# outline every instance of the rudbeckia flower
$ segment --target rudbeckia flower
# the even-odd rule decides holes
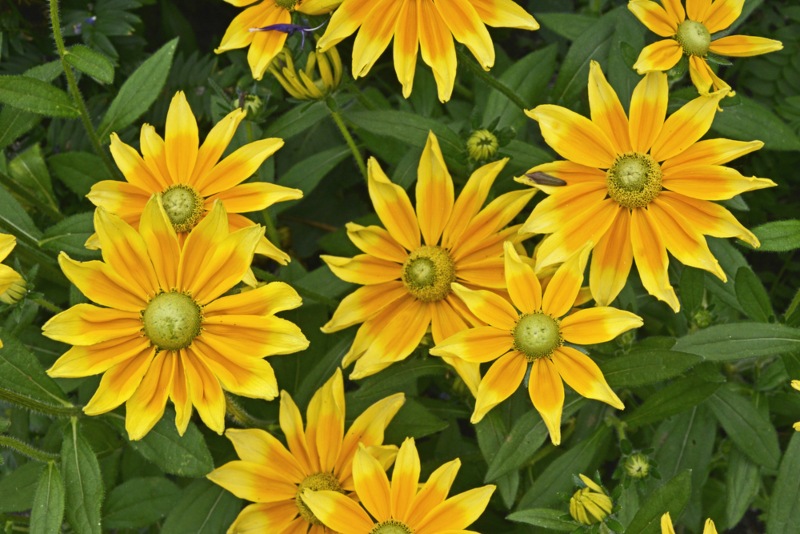
[[[661,518],[661,534],[675,534],[675,532],[671,519],[669,512],[666,512]],[[704,525],[702,534],[718,534],[714,523],[711,519],[707,519]]]
[[[233,111],[215,125],[200,148],[197,122],[183,92],[178,92],[172,99],[167,115],[164,140],[159,136],[151,125],[145,124],[141,130],[140,144],[142,156],[132,147],[122,142],[116,134],[111,135],[110,151],[126,181],[105,180],[95,183],[87,197],[93,204],[119,216],[128,223],[137,228],[145,205],[153,194],[161,192],[163,205],[182,243],[188,233],[209,211],[215,200],[219,200],[225,207],[231,231],[252,226],[253,222],[240,214],[262,210],[277,202],[301,198],[302,191],[264,182],[241,183],[256,171],[263,162],[283,145],[283,140],[275,138],[264,139],[247,144],[219,161],[246,112],[240,109]],[[262,236],[259,240],[256,253],[265,255],[283,264],[289,262],[289,256]],[[92,236],[86,245],[96,247],[96,237]]]
[[[642,325],[642,319],[633,313],[609,307],[598,307],[572,311],[580,291],[589,249],[581,251],[558,268],[544,291],[532,267],[519,256],[509,242],[505,245],[505,280],[512,303],[494,293],[483,290],[473,291],[455,282],[453,289],[471,311],[488,325],[462,331],[436,345],[430,352],[434,355],[461,359],[475,363],[494,362],[481,380],[476,397],[476,403],[471,419],[472,424],[480,422],[488,411],[512,395],[522,382],[530,365],[528,392],[533,404],[544,420],[554,445],[560,444],[560,427],[564,396],[562,380],[584,397],[602,401],[618,409],[624,409],[624,405],[606,382],[601,370],[587,355],[567,343],[578,345],[594,344],[609,341],[624,332]]]
[[[354,490],[353,459],[359,447],[385,471],[393,462],[397,452],[396,445],[383,445],[384,430],[404,403],[404,395],[398,392],[375,403],[356,418],[345,434],[345,397],[341,370],[337,369],[335,373],[314,395],[308,407],[305,432],[299,410],[288,393],[282,391],[279,422],[289,449],[269,433],[256,429],[228,429],[225,434],[233,443],[240,460],[229,462],[206,475],[210,480],[241,498],[254,502],[243,509],[228,530],[228,534],[255,532],[278,534],[308,533],[313,534],[331,533],[305,502],[304,491],[329,490],[349,500]]]
[[[341,493],[329,490],[315,491],[308,489],[303,492],[302,497],[308,507],[325,526],[341,534],[432,534],[464,532],[466,527],[478,519],[485,509],[495,488],[494,484],[480,487],[446,498],[460,466],[460,460],[456,459],[441,466],[432,473],[425,484],[419,487],[420,459],[413,438],[407,438],[401,446],[394,467],[390,483],[383,467],[362,445],[356,453],[353,463],[353,476],[356,494],[361,505]]]
[[[418,49],[424,62],[432,68],[440,101],[445,102],[450,99],[454,85],[457,63],[453,38],[468,48],[485,71],[493,66],[495,58],[494,47],[486,26],[537,30],[539,25],[532,16],[511,0],[368,0],[344,0],[332,17],[325,32],[318,42],[318,49],[324,51],[358,31],[353,47],[352,73],[356,78],[366,75],[394,37],[394,64],[397,77],[403,87],[403,96],[407,98],[412,90]]]
[[[335,275],[348,282],[365,286],[344,298],[323,330],[328,334],[362,322],[352,346],[344,357],[343,366],[356,362],[351,378],[358,379],[378,372],[410,355],[419,344],[429,327],[436,343],[478,321],[451,290],[450,282],[457,281],[471,288],[503,289],[502,264],[502,243],[516,233],[519,226],[506,227],[532,197],[531,190],[515,191],[501,195],[481,210],[492,184],[508,159],[488,164],[476,170],[469,179],[458,199],[454,200],[453,181],[447,169],[436,137],[430,133],[418,167],[418,181],[416,187],[416,213],[404,189],[391,183],[373,157],[368,163],[368,186],[371,199],[384,228],[348,223],[347,228],[350,240],[365,253],[352,258],[321,256]],[[471,390],[476,387],[480,376],[476,365],[450,360]]]
[[[19,273],[10,267],[0,264],[0,302],[8,304],[12,304],[20,300],[26,291],[24,279]],[[12,251],[16,244],[16,237],[12,235],[0,233],[0,262],[4,261]]]
[[[77,262],[62,252],[58,261],[66,277],[87,297],[99,305],[80,303],[50,319],[43,327],[43,335],[73,346],[48,369],[49,376],[71,378],[103,374],[98,389],[83,410],[87,415],[100,415],[126,403],[125,425],[131,440],[141,439],[163,415],[168,397],[175,405],[178,433],[185,432],[194,406],[205,424],[216,432],[223,433],[226,404],[223,389],[242,396],[270,400],[278,395],[275,375],[264,355],[289,354],[306,348],[309,343],[297,326],[273,314],[300,306],[302,300],[291,287],[277,281],[249,291],[223,296],[247,273],[263,229],[254,225],[229,234],[225,209],[219,201],[189,235],[183,247],[157,195],[146,204],[138,231],[119,217],[97,208],[94,221],[104,261]]]
[[[666,38],[645,47],[634,65],[639,74],[655,71],[667,71],[676,65],[683,56],[688,56],[690,79],[701,94],[707,94],[711,90],[730,89],[729,85],[718,77],[710,67],[707,58],[709,52],[721,56],[746,57],[780,50],[784,47],[780,41],[759,37],[739,35],[729,35],[718,39],[711,36],[726,29],[737,20],[741,13],[744,0],[687,0],[685,10],[680,0],[662,0],[663,6],[651,0],[631,0],[628,5],[631,12],[649,29],[658,35]]]
[[[525,113],[539,123],[544,139],[564,160],[536,166],[527,173],[543,172],[567,182],[565,187],[545,186],[524,178],[517,179],[551,194],[536,207],[520,231],[548,234],[537,251],[537,269],[563,262],[589,244],[593,249],[589,286],[598,305],[607,306],[623,289],[634,259],[644,288],[653,296],[668,303],[677,312],[681,306],[668,278],[668,251],[681,263],[711,272],[724,281],[727,277],[710,251],[704,236],[737,237],[757,248],[759,240],[726,209],[712,201],[729,199],[743,192],[775,186],[772,180],[745,176],[722,164],[763,147],[763,142],[716,139],[697,141],[708,132],[724,91],[695,98],[666,119],[668,85],[665,73],[649,72],[633,91],[629,116],[624,111],[617,96],[596,62],[592,62],[589,77],[589,97],[591,120],[560,106],[541,105]]]
[[[235,7],[245,7],[244,11],[235,17],[227,29],[218,48],[214,49],[216,54],[232,50],[249,47],[247,58],[254,79],[261,80],[270,63],[283,48],[289,34],[298,31],[311,31],[292,24],[292,13],[297,12],[309,15],[319,15],[328,13],[337,7],[343,0],[224,0]]]

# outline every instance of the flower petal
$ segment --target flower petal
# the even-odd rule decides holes
[[[457,458],[440,466],[433,472],[414,498],[409,513],[405,519],[410,525],[416,525],[432,510],[440,504],[445,501],[461,465],[461,460]]]
[[[640,153],[647,153],[659,135],[663,126],[667,111],[669,88],[666,74],[659,72],[649,72],[637,85],[632,95],[630,109],[630,137],[633,150]]]
[[[397,16],[394,32],[393,63],[397,77],[402,85],[402,93],[404,98],[408,98],[412,91],[419,46],[417,5],[415,1],[403,1]]]
[[[239,125],[246,115],[246,111],[240,108],[238,108],[229,113],[210,130],[203,143],[199,148],[196,163],[189,183],[193,184],[197,183],[198,178],[211,170],[217,163],[231,141]],[[245,32],[249,34],[249,26]]]
[[[391,493],[389,481],[381,464],[368,452],[364,446],[360,445],[354,456],[353,465],[353,473],[356,492],[367,511],[378,521],[385,521],[391,517]],[[416,454],[413,438],[407,438],[402,445],[400,450],[411,447]]]
[[[529,314],[542,310],[542,292],[541,285],[531,266],[523,261],[511,243],[507,241],[504,245],[504,268],[506,285],[512,302],[517,309],[524,313]]]
[[[583,282],[583,276],[591,248],[587,247],[574,255],[557,269],[544,291],[542,302],[542,310],[553,317],[560,317],[564,315],[574,306]]]
[[[713,0],[686,0],[686,13],[688,18],[693,21],[704,22],[712,5]]]
[[[342,300],[331,318],[321,329],[324,333],[332,333],[365,321],[369,319],[404,296],[408,295],[408,291],[401,281],[389,281],[391,282],[360,287]]]
[[[150,341],[144,336],[117,338],[87,346],[73,346],[54,362],[53,366],[47,370],[49,376],[61,378],[76,378],[100,374],[120,363],[151,351]]]
[[[178,351],[178,362],[174,369],[174,376],[169,395],[175,407],[176,413],[175,422],[179,435],[183,436],[188,426],[192,413],[192,405],[189,390],[188,378],[186,374],[184,362],[187,357],[185,348]]]
[[[428,138],[422,153],[418,168],[418,178],[416,188],[416,209],[419,226],[426,244],[432,246],[438,244],[444,228],[449,219],[453,209],[454,201],[453,181],[447,168],[437,139],[433,132],[429,132]]]
[[[303,198],[302,190],[284,187],[273,183],[263,182],[253,182],[234,186],[207,198],[205,204],[209,209],[215,200],[219,199],[224,205],[228,213],[243,213],[254,212],[266,209],[276,203]]]
[[[144,163],[149,172],[156,180],[158,184],[158,188],[151,192],[162,191],[171,185],[178,183],[170,175],[167,165],[166,148],[164,139],[158,134],[153,126],[145,123],[140,130],[140,147]]]
[[[512,330],[519,318],[519,314],[507,300],[492,292],[485,290],[472,290],[458,283],[452,283],[453,291],[466,305],[472,313],[487,324],[502,330]]]
[[[333,13],[326,29],[324,33],[317,43],[317,49],[322,52],[327,50],[355,32],[363,23],[373,11],[375,4],[371,2],[364,2],[357,0],[345,0]]]
[[[678,155],[663,162],[661,166],[663,172],[675,170],[684,165],[722,165],[740,157],[762,148],[765,144],[760,141],[739,141],[727,139],[710,139],[697,142]]]
[[[199,146],[199,136],[197,122],[183,91],[178,91],[172,99],[167,113],[165,131],[165,143],[167,167],[174,183],[189,183],[196,163]]]
[[[476,363],[482,363],[492,361],[498,358],[513,349],[514,344],[513,335],[508,331],[489,326],[482,326],[458,332],[439,343],[428,352],[435,356],[446,356],[457,358]]]
[[[664,191],[659,195],[659,201],[664,204],[668,204],[688,220],[695,229],[702,234],[721,238],[734,237],[741,239],[754,247],[759,247],[759,242],[755,235],[740,224],[732,214],[725,208],[717,204],[702,200],[698,200],[675,193]]]
[[[452,213],[444,229],[442,237],[442,246],[449,249],[456,245],[460,240],[463,233],[469,223],[478,213],[481,207],[487,198],[491,187],[509,159],[506,158],[495,162],[484,165],[473,172],[455,202]]]
[[[691,80],[701,95],[707,95],[712,90],[716,90],[722,87],[729,88],[730,86],[716,75],[704,57],[694,56],[689,56],[689,72]]]
[[[525,114],[539,123],[543,137],[549,146],[566,159],[582,165],[605,169],[610,168],[617,154],[610,140],[599,126],[588,119],[566,108],[548,104],[538,106],[532,110],[525,110]]]
[[[378,0],[370,3],[374,4],[374,14],[380,13],[380,16],[371,16],[364,19],[360,29],[354,41],[352,57],[353,58],[352,71],[354,78],[365,76],[387,47],[393,36],[398,14],[402,4],[393,0]]]
[[[744,3],[744,0],[717,0],[712,3],[703,23],[711,34],[718,32],[727,28],[736,21],[741,14]]]
[[[784,49],[783,44],[779,41],[762,37],[738,35],[732,35],[712,41],[710,45],[709,50],[714,53],[725,56],[740,57],[746,57],[764,54]]]
[[[260,1],[257,5],[247,8],[236,16],[231,22],[222,38],[220,45],[215,49],[215,53],[219,54],[223,52],[246,47],[252,43],[255,32],[249,32],[250,28],[255,28],[259,27],[259,22],[264,18],[265,8],[269,5]],[[243,3],[240,7],[247,5]]]
[[[502,356],[493,363],[481,381],[476,398],[476,404],[470,422],[476,425],[494,407],[508,398],[517,390],[525,375],[528,364],[527,360],[519,351],[513,351]]]
[[[202,337],[204,342],[223,352],[228,347],[232,350],[258,358],[268,355],[288,354],[304,350],[309,343],[298,326],[287,320],[278,317],[270,316],[229,315],[204,318]]]
[[[482,487],[469,490],[451,497],[430,511],[420,522],[415,530],[416,534],[437,534],[447,531],[457,531],[465,528],[477,520],[485,510],[496,487],[492,485],[487,485]]]
[[[312,455],[316,454],[318,458],[321,472],[332,472],[338,467],[337,460],[339,456],[344,434],[345,416],[345,407],[344,388],[341,369],[337,368],[331,377],[312,397],[307,409],[307,425],[306,438]]]
[[[562,319],[560,330],[565,341],[580,345],[588,345],[602,343],[612,340],[620,334],[634,328],[642,327],[643,322],[640,317],[630,312],[610,307],[593,307],[595,308],[582,309],[575,312]]]
[[[667,118],[660,133],[654,142],[651,151],[652,157],[659,162],[669,159],[678,155],[695,143],[707,132],[711,125],[719,102],[727,93],[723,90],[719,92],[699,97],[691,101]]]
[[[274,399],[278,394],[278,387],[274,372],[270,364],[265,360],[231,349],[225,350],[220,347],[215,347],[205,342],[208,336],[202,335],[195,339],[191,347],[192,352],[201,359],[210,372],[218,379],[224,389],[240,396],[268,400]]]
[[[130,312],[141,312],[147,306],[147,301],[139,295],[137,290],[133,288],[112,269],[106,264],[100,261],[92,261],[80,262],[70,259],[65,252],[60,252],[58,261],[63,273],[87,298],[104,306]],[[0,287],[0,294],[2,294],[2,287]]]
[[[277,467],[273,472],[283,474],[285,482],[300,482],[306,475],[297,461],[278,439],[262,429],[238,429],[233,428],[226,430],[225,435],[232,443],[240,459],[246,462],[257,464]]]
[[[686,165],[664,173],[662,185],[671,191],[693,198],[704,200],[724,200],[729,199],[740,193],[776,186],[775,182],[767,178],[745,177],[733,168],[715,165]]]
[[[273,503],[258,503],[245,506],[229,528],[230,532],[238,534],[259,534],[265,532],[284,532],[286,527],[290,524],[297,515],[297,507],[294,499],[287,501],[281,501]]]
[[[266,469],[263,463],[254,463],[245,461],[233,460],[219,467],[206,476],[209,480],[231,492],[238,497],[255,503],[274,503],[289,499],[294,500],[298,487],[294,484],[271,476],[272,469]]]
[[[133,226],[138,228],[138,223],[145,205],[155,191],[146,190],[127,182],[111,180],[104,180],[94,184],[86,197],[95,205],[115,214]]]
[[[347,258],[324,255],[319,256],[328,266],[335,276],[349,283],[367,285],[384,284],[401,279],[402,266],[397,263],[388,261],[366,254],[362,254],[351,258]]]
[[[640,53],[633,67],[640,74],[645,74],[649,72],[656,71],[662,72],[670,69],[678,63],[683,55],[683,51],[680,45],[673,39],[664,39],[651,44],[644,47]]]
[[[312,473],[319,472],[318,459],[311,456],[304,429],[301,414],[297,406],[294,402],[289,393],[284,390],[280,394],[279,425],[284,435],[289,450],[296,459],[305,473]]]
[[[112,410],[128,400],[134,393],[139,386],[155,355],[156,351],[154,346],[136,356],[120,362],[105,372],[94,395],[82,410],[88,415],[99,415]]]
[[[620,410],[625,409],[623,404],[607,383],[600,369],[593,360],[581,352],[571,347],[564,346],[556,350],[552,360],[562,379],[578,393],[584,397],[604,402]]]
[[[606,79],[598,62],[591,60],[590,65],[588,92],[592,121],[605,133],[612,144],[614,151],[618,154],[626,153],[631,151],[631,145],[628,132],[629,128],[628,120],[616,92]]]
[[[631,226],[631,240],[633,248],[633,254],[642,283],[648,293],[665,302],[677,313],[680,309],[680,304],[670,283],[667,270],[669,262],[666,249],[659,231],[651,220],[646,209],[633,209],[632,213]]]
[[[545,357],[536,360],[533,364],[530,375],[528,389],[532,403],[541,416],[549,432],[553,445],[560,445],[561,439],[560,427],[564,400],[564,390],[562,380],[554,363],[551,358]]]
[[[451,32],[434,4],[430,2],[417,2],[418,12],[418,26],[421,56],[424,62],[432,68],[437,87],[439,101],[444,102],[450,100],[455,80],[457,64],[455,49]]]
[[[137,338],[141,336],[143,327],[139,313],[99,307],[90,304],[80,303],[56,315],[46,322],[42,328],[43,333],[46,337],[72,345],[86,346],[107,341]]]
[[[316,491],[306,490],[302,496],[303,501],[317,518],[334,531],[344,534],[361,534],[372,531],[376,524],[359,505],[344,494],[333,491]]]
[[[172,351],[162,351],[156,354],[139,386],[126,404],[126,411],[125,426],[130,440],[139,440],[147,434],[163,416],[173,377],[173,369],[176,363],[177,354]]]
[[[679,23],[684,21],[686,17],[686,13],[682,4],[681,0],[662,0],[662,4],[664,5],[664,8],[670,18],[671,19],[676,21]]]
[[[391,517],[404,520],[411,510],[411,506],[417,491],[421,467],[419,456],[415,447],[413,439],[407,438],[400,448],[394,464],[390,490],[391,496]]]
[[[181,252],[181,246],[173,226],[163,208],[161,196],[159,195],[152,198],[146,206],[142,214],[139,231],[148,250],[155,272],[160,287],[166,290],[177,288],[178,265]]]
[[[592,260],[590,268],[589,282],[592,296],[598,305],[606,306],[615,299],[626,284],[633,260],[633,256],[630,232],[630,209],[619,206],[619,211],[611,227],[599,240],[592,252]]]
[[[484,70],[488,70],[494,65],[495,55],[494,47],[489,33],[477,12],[470,2],[463,2],[459,0],[441,0],[434,3],[441,16],[457,41],[465,45],[470,51]]]
[[[537,21],[519,5],[511,0],[470,0],[470,2],[477,12],[482,21],[486,24],[493,27],[502,27],[532,30],[536,30],[540,27]]]
[[[224,430],[224,421],[226,409],[226,401],[218,379],[209,369],[203,361],[203,357],[193,352],[191,345],[186,351],[183,360],[183,365],[187,380],[189,393],[192,403],[205,425],[218,434],[222,434]]]
[[[660,5],[650,0],[631,0],[628,4],[628,8],[636,17],[641,22],[650,30],[662,37],[673,37],[677,32],[677,20],[669,16],[666,10]]]
[[[271,282],[257,288],[219,298],[203,307],[203,313],[205,317],[212,317],[216,315],[273,315],[279,312],[298,308],[302,304],[302,300],[295,289],[283,282]]]
[[[164,186],[158,178],[151,173],[144,161],[135,149],[121,141],[116,133],[110,134],[110,144],[109,149],[116,164],[129,184],[143,191],[154,192],[160,191]]]
[[[401,246],[391,235],[388,231],[381,227],[372,225],[365,227],[351,222],[346,224],[348,236],[353,243],[361,250],[365,253],[380,259],[394,262],[402,264],[408,259],[408,251]]]
[[[570,184],[557,190],[536,205],[528,219],[519,231],[523,233],[554,233],[563,227],[566,222],[574,218],[578,214],[593,210],[600,204],[609,193],[603,176],[603,182],[594,182]]]
[[[247,58],[254,79],[258,81],[262,78],[270,63],[285,45],[288,34],[280,31],[256,31],[248,51]],[[263,2],[259,5],[264,6],[263,18],[257,23],[255,27],[264,27],[279,24],[291,24],[291,12],[272,2]]]
[[[370,158],[368,162],[368,183],[370,197],[377,214],[390,235],[408,250],[414,252],[421,244],[419,226],[409,198],[403,189],[390,181],[374,158]]]
[[[226,157],[205,174],[198,177],[195,187],[200,195],[207,197],[233,188],[255,173],[264,161],[284,145],[283,139],[273,138],[266,138],[244,145]],[[293,191],[290,195],[297,195]],[[271,33],[281,33],[279,32],[267,32]]]

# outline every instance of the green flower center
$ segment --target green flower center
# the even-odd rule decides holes
[[[403,523],[395,520],[390,520],[377,524],[370,532],[370,534],[411,534],[413,533],[412,529]]]
[[[308,522],[315,525],[322,525],[322,523],[311,511],[303,501],[301,495],[307,489],[312,491],[329,490],[344,493],[341,485],[336,477],[331,473],[316,473],[305,478],[299,485],[295,498],[295,502],[301,517]]]
[[[202,217],[204,210],[204,203],[203,199],[195,189],[190,186],[182,184],[178,184],[169,187],[162,194],[162,204],[176,232],[188,232],[197,224]]]
[[[611,198],[621,205],[631,209],[645,207],[658,196],[662,188],[662,174],[660,166],[650,155],[638,153],[629,153],[618,156],[611,168],[607,172],[607,183],[608,193]]]
[[[158,294],[148,303],[141,317],[144,327],[144,333],[159,350],[176,350],[188,347],[201,331],[202,315],[201,307],[187,294],[175,291]]]
[[[275,4],[284,9],[291,11],[295,6],[298,2],[298,0],[275,0]]]
[[[455,264],[446,250],[437,246],[422,246],[409,255],[402,269],[402,280],[411,295],[422,302],[433,302],[443,300],[451,291],[450,284],[456,280]]]
[[[675,38],[681,46],[686,55],[705,56],[708,52],[711,41],[711,36],[709,31],[704,24],[688,19],[679,24]]]
[[[529,361],[552,355],[564,342],[560,332],[560,322],[541,311],[531,314],[525,314],[520,317],[513,331],[514,348],[524,354]]]

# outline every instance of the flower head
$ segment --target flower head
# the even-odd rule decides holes
[[[661,518],[661,534],[675,534],[675,532],[671,519],[669,512],[666,512]],[[718,534],[714,523],[711,519],[707,519],[704,525],[702,534]]]
[[[10,267],[0,264],[0,302],[7,304],[12,304],[20,300],[26,293],[25,281],[19,273]],[[16,244],[16,237],[9,234],[0,233],[0,262],[4,261],[12,251]]]
[[[777,185],[769,179],[746,177],[723,164],[762,147],[764,143],[714,139],[698,141],[708,131],[724,91],[695,98],[666,119],[668,87],[666,74],[649,72],[633,91],[629,116],[625,114],[617,96],[596,62],[592,62],[589,79],[589,97],[591,120],[560,106],[541,105],[525,113],[538,122],[545,140],[564,160],[537,166],[528,173],[543,172],[567,182],[562,188],[537,184],[525,177],[517,179],[551,194],[536,206],[520,232],[551,234],[544,239],[537,253],[537,269],[563,262],[588,245],[593,248],[589,285],[597,304],[607,306],[623,289],[634,259],[645,290],[677,310],[681,307],[667,275],[668,251],[683,264],[710,271],[724,281],[727,277],[710,251],[704,236],[737,237],[756,247],[760,243],[727,209],[710,201],[728,199],[743,192]]]
[[[332,47],[325,52],[309,52],[304,69],[298,70],[295,66],[291,52],[285,47],[269,65],[269,71],[278,81],[290,96],[300,100],[320,100],[324,98],[340,85],[342,74],[342,65],[340,57],[335,47]]]
[[[303,499],[314,514],[327,527],[342,534],[435,534],[443,532],[462,532],[483,513],[495,488],[493,484],[480,487],[446,498],[460,466],[460,460],[456,459],[441,466],[433,472],[426,483],[419,488],[420,460],[413,438],[407,438],[401,446],[396,459],[390,483],[382,465],[361,445],[356,453],[353,465],[353,476],[356,494],[361,505],[339,492],[306,490],[303,494]]]
[[[353,223],[347,225],[349,238],[365,253],[351,258],[322,256],[335,275],[348,282],[364,285],[342,301],[323,331],[331,333],[362,322],[351,348],[344,358],[343,365],[357,362],[351,378],[360,378],[373,374],[410,355],[430,327],[436,343],[478,321],[451,290],[451,282],[457,281],[469,287],[502,290],[502,242],[517,233],[518,226],[505,228],[531,198],[530,190],[505,193],[481,209],[494,181],[508,159],[485,165],[474,172],[456,201],[452,182],[436,138],[431,132],[419,163],[415,211],[405,191],[389,181],[375,159],[369,159],[369,194],[384,228],[373,226],[364,227]],[[477,365],[449,359],[470,388],[475,388],[479,379]]]
[[[438,344],[430,353],[439,356],[447,356],[475,363],[494,362],[480,382],[471,423],[478,423],[489,410],[516,392],[530,365],[528,388],[530,399],[546,423],[553,444],[560,445],[560,427],[564,396],[563,380],[582,396],[605,402],[621,410],[625,406],[607,384],[599,367],[583,352],[565,343],[581,345],[607,342],[623,332],[643,325],[641,318],[629,312],[609,307],[598,307],[571,312],[579,295],[589,250],[584,250],[558,268],[543,292],[541,283],[530,265],[522,260],[509,242],[505,245],[505,280],[512,303],[490,291],[469,289],[459,284],[453,284],[453,289],[470,311],[487,324],[460,332]]]
[[[77,262],[62,252],[58,261],[66,277],[91,300],[102,306],[82,303],[54,316],[42,327],[45,336],[74,346],[57,360],[48,371],[51,376],[70,378],[104,374],[95,394],[83,410],[87,415],[99,415],[126,403],[126,428],[131,439],[141,439],[163,415],[168,397],[175,404],[177,429],[184,433],[194,405],[206,426],[221,434],[224,429],[225,401],[223,389],[239,395],[270,400],[279,394],[274,373],[264,355],[287,354],[305,349],[309,343],[296,325],[273,314],[300,306],[302,300],[291,287],[278,281],[250,291],[224,296],[247,273],[263,229],[255,225],[230,233],[224,207],[219,201],[190,234],[183,247],[157,194],[146,204],[138,231],[117,216],[99,208],[95,213],[95,223],[104,261]]]
[[[440,101],[450,100],[455,80],[457,62],[453,38],[468,47],[483,69],[488,70],[493,66],[495,58],[494,47],[486,26],[537,30],[539,26],[532,16],[512,0],[439,0],[435,1],[427,0],[345,0],[334,13],[325,32],[318,43],[318,48],[324,51],[358,31],[353,47],[352,73],[356,78],[366,75],[394,37],[394,63],[397,76],[403,87],[403,96],[407,98],[412,92],[418,49],[424,62],[432,68]]]
[[[283,140],[275,138],[263,139],[245,145],[220,161],[221,156],[246,113],[240,108],[232,112],[214,126],[200,147],[197,122],[183,92],[178,92],[172,99],[166,119],[165,139],[161,138],[150,124],[142,126],[140,143],[142,156],[132,147],[122,142],[116,134],[111,135],[111,153],[126,182],[107,180],[96,183],[87,196],[93,204],[119,216],[134,227],[138,226],[145,205],[153,194],[161,192],[163,206],[182,242],[188,233],[209,211],[215,200],[220,200],[226,210],[231,230],[253,226],[254,223],[240,214],[262,210],[275,203],[302,197],[302,191],[264,182],[241,183],[255,172],[263,162],[283,145]],[[262,236],[259,240],[256,253],[265,255],[281,263],[287,263],[290,257]],[[90,238],[90,245],[96,245],[96,238]]]
[[[611,499],[602,488],[590,478],[580,473],[579,477],[585,486],[576,491],[570,499],[570,514],[575,520],[584,525],[590,525],[601,522],[612,512],[613,504]]]
[[[701,94],[707,94],[711,90],[730,89],[729,85],[718,77],[710,67],[707,58],[709,53],[725,56],[741,57],[758,55],[783,49],[781,41],[760,37],[732,35],[714,39],[713,35],[729,27],[741,14],[744,0],[686,0],[686,10],[679,0],[662,0],[663,6],[651,0],[630,0],[628,7],[647,28],[665,39],[644,47],[633,67],[641,74],[653,71],[667,71],[676,65],[684,55],[688,57],[691,80]]]
[[[359,444],[368,456],[384,470],[390,466],[396,455],[397,446],[383,444],[384,430],[404,403],[404,395],[398,392],[375,403],[356,418],[345,434],[345,396],[341,370],[337,369],[334,375],[314,394],[308,407],[304,431],[299,410],[288,393],[282,391],[279,422],[286,438],[288,449],[269,433],[256,429],[229,429],[226,434],[233,444],[241,460],[229,462],[207,475],[210,480],[242,498],[256,503],[246,506],[228,530],[229,534],[241,532],[267,532],[279,534],[310,531],[315,533],[329,532],[305,501],[304,491],[330,490],[346,498],[355,488],[353,465]]]

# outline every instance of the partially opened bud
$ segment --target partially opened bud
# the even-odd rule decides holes
[[[578,490],[570,499],[570,515],[578,522],[585,525],[590,525],[601,522],[606,519],[612,510],[613,504],[610,498],[599,485],[581,473],[579,477],[586,487]]]
[[[343,69],[340,56],[334,46],[324,52],[314,51],[308,53],[304,69],[298,70],[295,65],[291,52],[285,47],[270,64],[269,71],[292,97],[301,100],[321,100],[337,88],[341,81]]]

